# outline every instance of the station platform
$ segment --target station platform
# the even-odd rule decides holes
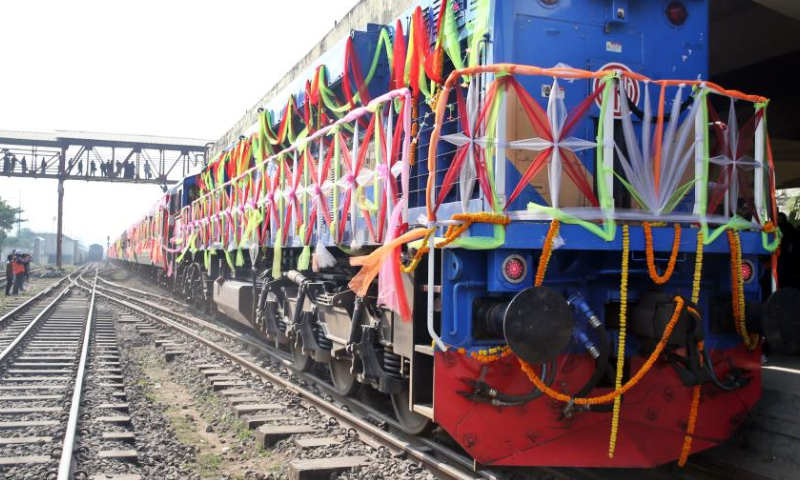
[[[753,472],[758,472],[758,476],[766,480],[795,480],[800,478],[800,357],[776,357],[769,357],[768,361],[763,367],[763,389],[762,398],[750,415],[738,435],[725,445],[699,454],[695,458],[709,464],[717,465],[731,472],[730,478],[738,478],[736,472],[754,479]]]

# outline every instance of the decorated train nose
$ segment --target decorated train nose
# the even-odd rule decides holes
[[[547,287],[530,287],[518,293],[507,306],[503,319],[503,332],[507,344],[518,357],[529,363],[541,363],[551,361],[568,346],[574,327],[574,318],[567,300],[559,292]]]
[[[800,290],[792,288],[781,288],[773,293],[766,302],[761,320],[763,332],[770,346],[780,353],[792,355],[800,352],[800,313]]]

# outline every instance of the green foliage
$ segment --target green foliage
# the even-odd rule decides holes
[[[0,251],[5,244],[8,237],[8,234],[12,229],[17,219],[17,217],[21,210],[10,206],[7,202],[0,198]]]
[[[790,222],[795,225],[800,224],[800,192],[791,198],[788,202],[788,209],[787,216]]]
[[[216,477],[221,463],[221,459],[220,455],[212,453],[198,455],[197,461],[200,472],[202,478],[207,478]]]
[[[11,236],[6,239],[6,246],[22,250],[28,252],[32,252],[34,248],[35,240],[37,236],[30,228],[22,228],[17,236]]]

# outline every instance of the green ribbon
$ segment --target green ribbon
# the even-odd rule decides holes
[[[579,225],[602,239],[609,242],[614,240],[616,233],[616,225],[613,219],[609,220],[608,218],[603,222],[602,227],[595,223],[583,220],[573,215],[567,213],[557,208],[539,205],[534,203],[528,203],[528,210],[543,213],[550,216],[554,219],[566,224],[570,224]]]
[[[310,245],[304,245],[301,254],[298,259],[297,269],[300,271],[309,270],[311,256]]]
[[[224,250],[224,254],[226,258],[226,261],[228,265],[230,270],[233,271],[235,268],[234,264],[230,251],[226,250]]]

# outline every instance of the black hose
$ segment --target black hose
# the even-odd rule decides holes
[[[528,394],[516,395],[506,394],[502,392],[496,391],[494,398],[498,400],[502,406],[513,406],[525,404],[540,397],[544,393],[536,387],[534,387]],[[548,386],[552,385],[555,378],[555,366],[544,363],[542,365],[542,376],[544,383]]]
[[[574,397],[579,398],[587,396],[598,384],[608,369],[611,350],[606,330],[602,322],[595,328],[600,338],[598,351],[601,352],[597,359],[597,367],[593,373],[592,377],[587,381]],[[544,393],[535,386],[532,391],[526,394],[520,395],[512,395],[498,391],[492,396],[504,406],[514,406],[527,403],[540,397]],[[555,369],[553,365],[542,364],[542,377],[546,385],[551,386],[555,378]],[[591,411],[606,411],[609,405],[596,405],[591,407]]]
[[[579,391],[575,394],[574,398],[579,398],[586,397],[599,383],[605,374],[608,368],[611,349],[609,343],[607,333],[602,322],[595,329],[598,333],[600,337],[598,349],[600,353],[597,359],[597,367],[590,378]]]
[[[724,391],[728,392],[740,388],[746,384],[746,380],[741,380],[737,378],[733,378],[726,382],[722,382],[717,376],[710,357],[707,350],[703,350],[702,354],[704,362],[704,367],[712,383]]]

